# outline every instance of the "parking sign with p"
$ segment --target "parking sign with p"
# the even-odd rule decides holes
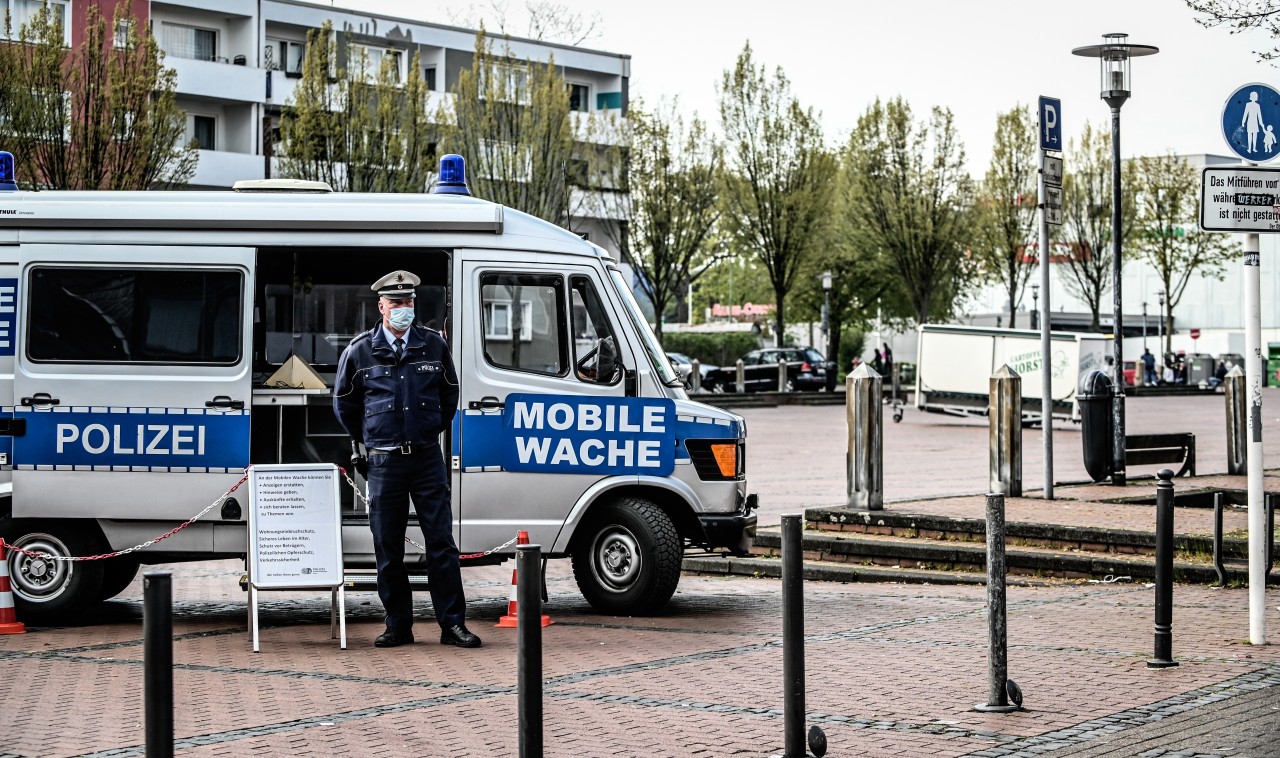
[[[1042,96],[1039,99],[1039,123],[1040,149],[1044,150],[1063,151],[1061,132],[1061,108],[1059,99]]]

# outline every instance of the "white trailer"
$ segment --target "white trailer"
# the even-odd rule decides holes
[[[1040,332],[1029,330],[927,324],[919,327],[918,358],[915,404],[921,411],[959,415],[987,415],[990,376],[1005,363],[1021,376],[1024,421],[1039,421],[1041,416],[1042,366],[1048,362],[1052,377],[1053,416],[1057,419],[1080,421],[1076,394],[1080,376],[1095,369],[1106,370],[1111,338],[1105,335],[1062,332],[1051,333],[1051,354],[1046,362],[1041,349]]]

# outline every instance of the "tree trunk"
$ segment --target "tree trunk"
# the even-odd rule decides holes
[[[775,290],[776,322],[775,347],[781,348],[785,346],[784,296],[785,293],[780,290]]]

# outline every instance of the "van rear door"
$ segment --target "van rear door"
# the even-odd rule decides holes
[[[170,523],[190,518],[237,481],[249,463],[253,250],[245,248],[24,244],[20,252],[18,342],[15,378],[16,417],[25,420],[25,432],[14,439],[14,516],[158,520]],[[212,546],[182,542],[183,549],[211,550]]]

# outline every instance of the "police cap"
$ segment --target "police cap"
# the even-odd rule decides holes
[[[390,273],[377,280],[371,287],[379,296],[395,299],[403,299],[414,298],[416,294],[415,289],[420,283],[420,278],[413,273],[403,270],[398,270]]]

